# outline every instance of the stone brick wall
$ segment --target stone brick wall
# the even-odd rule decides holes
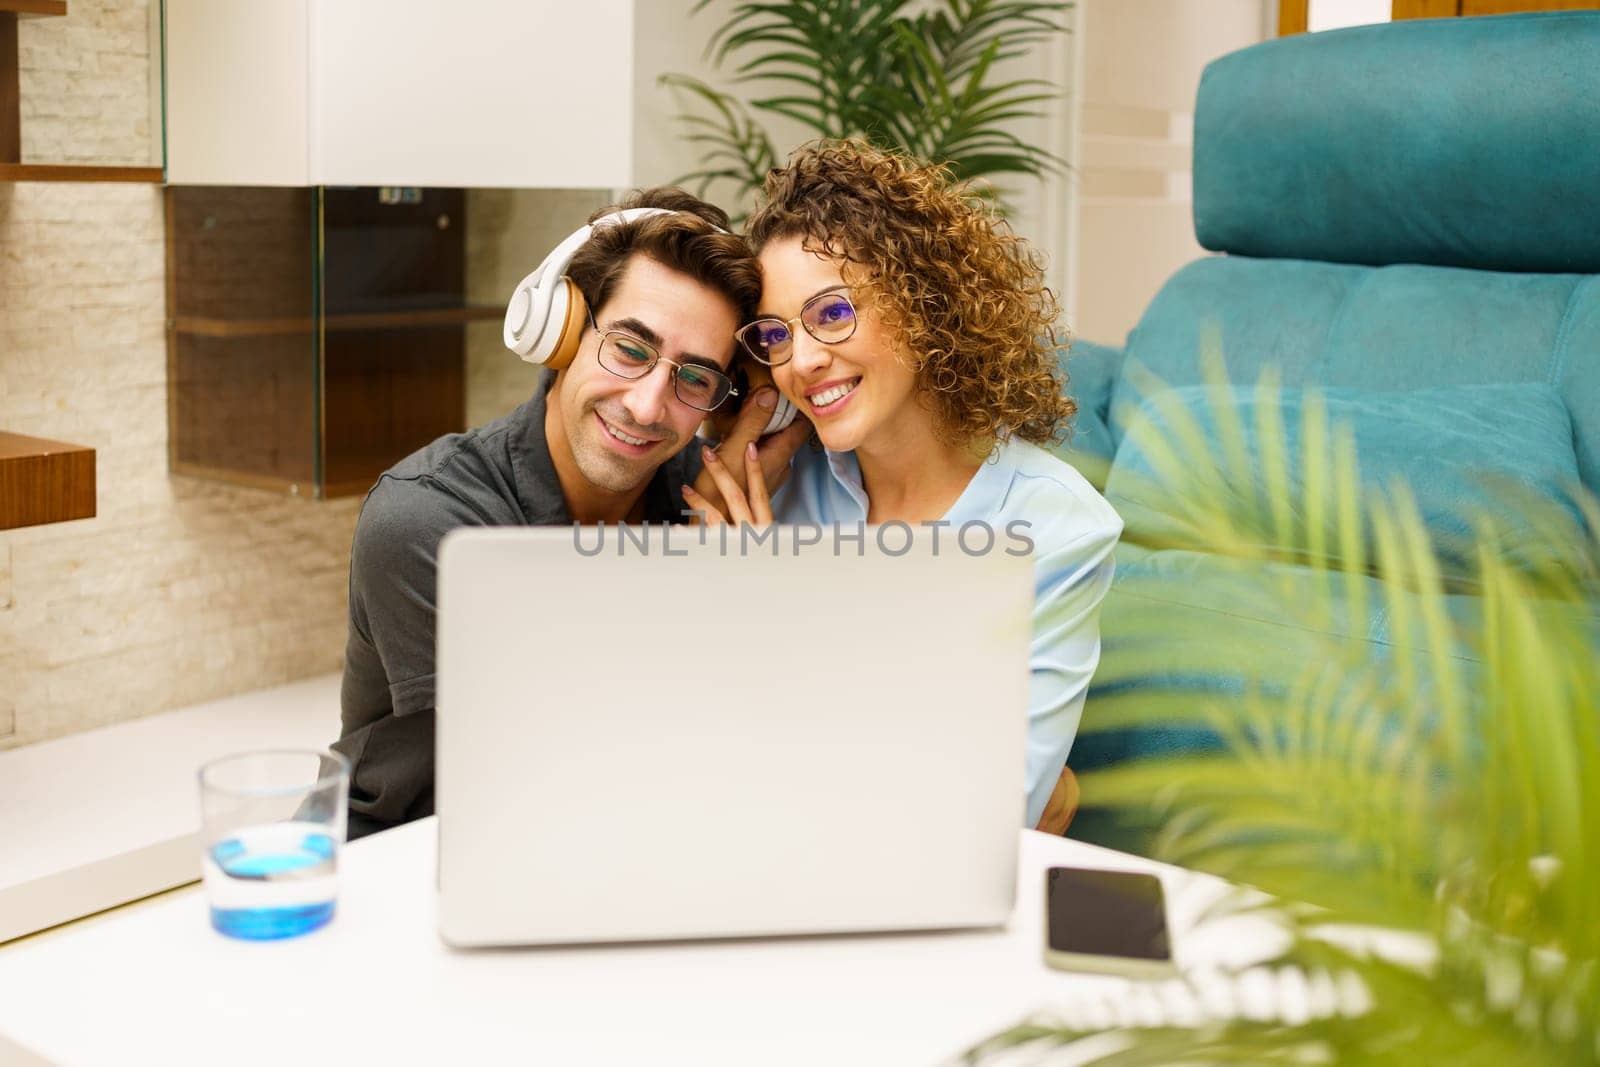
[[[160,165],[159,67],[151,64],[152,8],[159,0],[72,0],[68,16],[22,19],[19,30],[20,83],[23,161],[32,162],[141,165]]]
[[[160,188],[152,185],[0,183],[0,428],[96,447],[99,515],[91,520],[0,532],[0,747],[22,744],[340,668],[349,544],[359,500],[320,503],[168,476],[163,212]],[[20,29],[24,161],[145,164],[160,157],[150,110],[149,8],[142,0],[72,0],[66,19],[24,19]]]

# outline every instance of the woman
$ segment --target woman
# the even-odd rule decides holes
[[[691,489],[684,496],[711,521],[813,523],[949,522],[951,531],[977,519],[1002,534],[1020,519],[1034,546],[1036,575],[1027,753],[1027,825],[1036,824],[1061,773],[1099,654],[1098,611],[1113,574],[1111,554],[1122,526],[1114,511],[1077,471],[1038,446],[1059,437],[1075,409],[1056,372],[1055,299],[1044,285],[1038,256],[989,209],[953,184],[947,172],[853,141],[816,143],[801,149],[766,181],[766,200],[746,228],[764,272],[760,317],[738,332],[750,356],[770,367],[777,387],[813,424],[822,449],[800,449],[784,487],[770,500],[752,449],[746,456],[748,492],[709,449],[705,461],[724,497],[721,511]]]

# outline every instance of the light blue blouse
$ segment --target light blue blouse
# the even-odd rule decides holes
[[[1112,551],[1123,527],[1120,517],[1076,469],[1035,445],[1014,438],[995,450],[944,517],[955,528],[972,520],[984,520],[1004,538],[1010,522],[1023,519],[1034,545],[1035,601],[1032,624],[1026,770],[1026,826],[1036,825],[1059,777],[1080,722],[1086,692],[1100,656],[1099,609],[1113,577]],[[790,478],[773,498],[774,520],[779,523],[853,524],[866,521],[868,503],[856,455],[802,447],[792,465]]]

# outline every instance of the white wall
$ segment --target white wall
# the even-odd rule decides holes
[[[1081,102],[1074,207],[1070,216],[1077,265],[1067,293],[1077,336],[1119,346],[1161,284],[1182,264],[1205,254],[1194,239],[1191,211],[1192,120],[1200,73],[1211,59],[1262,40],[1270,28],[1276,4],[1264,0],[1079,0]]]
[[[663,73],[690,74],[727,91],[736,89],[729,75],[719,71],[705,51],[710,38],[736,6],[733,0],[714,0],[695,14],[696,0],[638,0],[635,13],[634,166],[636,183],[643,185],[667,183],[702,166],[698,147],[686,141],[679,117],[690,96],[656,84]],[[780,154],[816,135],[803,124],[778,116],[761,116]],[[711,189],[712,196],[727,195],[726,186]],[[724,204],[731,212],[741,205]]]
[[[1392,13],[1392,0],[1310,0],[1307,16],[1307,27],[1309,32],[1314,32],[1390,21]]]

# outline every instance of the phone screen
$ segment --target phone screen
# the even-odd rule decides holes
[[[1047,871],[1047,909],[1048,943],[1050,951],[1085,956],[1110,956],[1145,961],[1170,961],[1171,955],[1162,887],[1158,878],[1149,874],[1118,871],[1055,867]]]

